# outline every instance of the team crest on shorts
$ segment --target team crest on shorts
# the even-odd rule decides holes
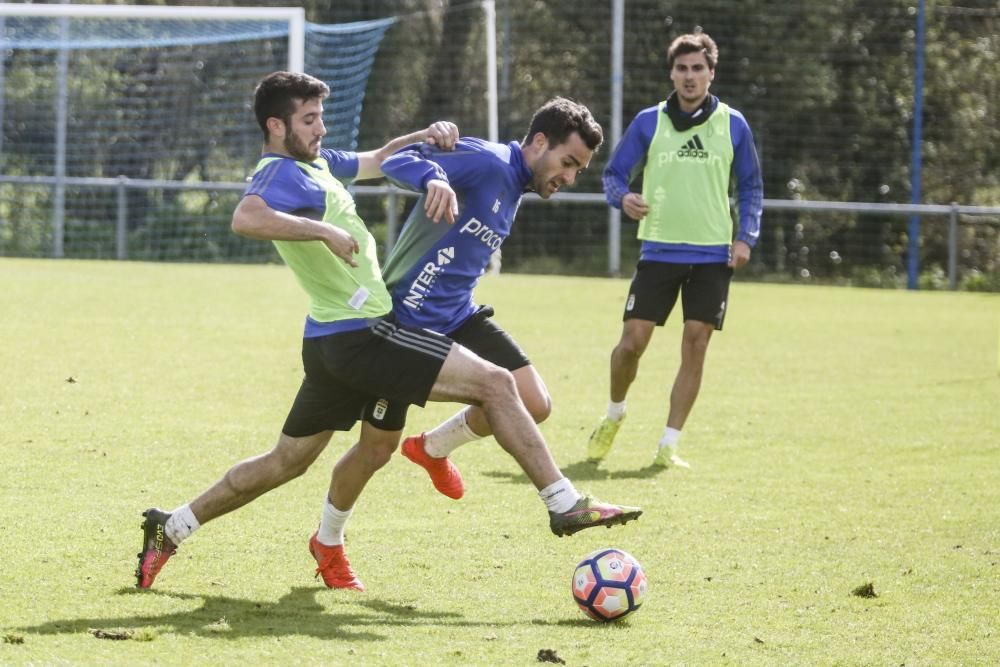
[[[383,398],[377,401],[373,411],[373,418],[378,420],[382,420],[385,416],[389,405],[388,400]]]
[[[630,312],[633,308],[635,303],[635,294],[629,294],[626,305],[625,310]]]

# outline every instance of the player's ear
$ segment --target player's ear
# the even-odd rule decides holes
[[[286,129],[285,123],[281,118],[272,116],[267,119],[266,126],[271,137],[278,138],[284,138]]]
[[[531,139],[531,146],[539,152],[543,151],[547,148],[548,142],[547,136],[542,132],[540,131],[535,133]]]

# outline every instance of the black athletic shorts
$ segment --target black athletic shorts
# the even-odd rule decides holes
[[[684,321],[693,320],[714,324],[716,330],[722,330],[726,310],[729,285],[734,270],[725,263],[681,264],[643,260],[638,263],[629,291],[622,320],[641,319],[654,322],[659,326],[663,326],[681,293]]]
[[[448,334],[448,338],[468,349],[479,357],[496,365],[511,371],[530,365],[530,361],[509,334],[491,320],[495,310],[488,306],[482,306],[470,318],[457,329]],[[409,405],[392,401],[388,408],[384,419],[392,423],[405,423],[405,416]]]
[[[404,428],[407,405],[424,406],[452,345],[451,339],[426,330],[405,328],[397,325],[391,314],[371,321],[368,328],[303,340],[302,354],[305,376],[282,430],[288,436],[301,437],[327,430],[349,430],[361,418],[382,430],[395,431]]]
[[[530,365],[531,362],[512,337],[491,319],[495,310],[489,306],[480,306],[476,313],[457,329],[449,333],[448,337],[474,353],[481,358],[505,369],[511,371]]]

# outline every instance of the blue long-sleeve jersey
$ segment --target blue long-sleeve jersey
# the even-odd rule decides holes
[[[460,138],[454,151],[443,151],[427,144],[406,147],[382,162],[382,172],[393,182],[402,187],[422,192],[429,180],[437,178],[449,182],[459,198],[459,216],[454,224],[432,222],[424,212],[424,197],[420,198],[407,220],[383,270],[383,276],[392,296],[394,313],[401,323],[447,334],[461,326],[477,310],[471,296],[494,251],[498,250],[509,234],[524,191],[533,177],[518,143],[500,144],[469,137]]]
[[[763,187],[760,164],[749,125],[742,113],[730,107],[730,131],[733,147],[733,167],[736,183],[739,223],[736,239],[754,247],[759,236],[763,204]],[[628,127],[612,156],[602,176],[606,199],[611,206],[620,208],[623,197],[630,192],[629,184],[642,170],[657,126],[659,110],[659,104],[640,111]],[[729,245],[701,246],[679,243],[664,243],[642,241],[640,259],[677,263],[704,263],[728,261],[730,249]],[[717,99],[713,98],[712,109],[717,105]]]

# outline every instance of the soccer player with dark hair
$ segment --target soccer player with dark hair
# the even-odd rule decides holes
[[[265,134],[263,154],[232,220],[233,231],[243,236],[271,241],[311,299],[302,344],[304,378],[273,450],[234,464],[223,477],[195,499],[171,512],[154,508],[144,511],[143,540],[136,576],[139,588],[148,588],[180,543],[205,523],[234,510],[305,472],[325,448],[335,431],[346,431],[362,419],[361,438],[337,461],[323,506],[319,528],[307,544],[327,587],[365,590],[343,551],[343,528],[367,480],[392,457],[401,436],[406,411],[394,407],[437,401],[459,401],[481,406],[505,447],[548,452],[542,437],[517,395],[514,379],[508,371],[486,362],[441,334],[400,324],[391,314],[391,299],[383,281],[375,252],[375,241],[356,212],[354,201],[341,180],[380,177],[382,161],[394,151],[419,140],[448,150],[458,138],[457,127],[445,121],[394,140],[377,150],[361,153],[323,149],[323,102],[329,88],[309,75],[278,72],[268,76],[256,88],[255,111]],[[592,526],[621,523],[639,514],[638,510],[602,504],[583,498],[583,507],[549,516],[554,532],[572,533]],[[427,184],[426,210],[435,219],[453,222],[457,207],[454,190],[441,180]]]
[[[667,422],[654,459],[654,465],[689,467],[676,453],[681,432],[699,392],[706,351],[713,331],[722,329],[728,302],[728,290],[733,270],[745,265],[759,236],[763,193],[760,165],[749,126],[743,115],[708,92],[718,63],[718,47],[707,34],[701,33],[678,36],[668,48],[668,65],[674,90],[665,101],[641,111],[628,127],[602,176],[607,202],[638,222],[641,253],[625,304],[622,335],[610,358],[610,399],[607,412],[593,432],[587,446],[587,459],[597,462],[606,457],[625,415],[626,394],[637,374],[640,358],[650,341],[655,327],[663,325],[680,295],[684,314],[680,366],[672,387]],[[729,195],[731,173],[735,174],[739,221],[734,240]],[[642,173],[642,193],[629,191],[629,184],[636,174]]]
[[[416,205],[386,263],[384,275],[392,297],[395,315],[402,324],[429,329],[445,335],[486,360],[511,372],[523,403],[537,424],[550,414],[551,400],[543,381],[519,345],[492,319],[493,308],[475,305],[472,294],[491,257],[508,236],[523,194],[532,191],[547,199],[564,186],[571,186],[604,140],[602,130],[586,106],[562,97],[551,99],[535,112],[524,140],[501,144],[470,137],[460,138],[453,152],[426,145],[410,147],[386,159],[381,170],[398,185],[419,191],[436,179],[449,182],[463,204],[455,226],[439,225]],[[402,454],[427,470],[436,489],[455,500],[464,494],[463,478],[448,457],[459,446],[494,433],[482,408],[470,405],[429,432],[403,440]],[[550,484],[567,485],[569,481],[556,478],[556,470],[546,451],[532,454],[545,459],[544,476],[530,470],[517,451],[511,451],[544,498],[552,498],[550,509],[561,512],[577,499],[568,493],[560,496]]]

